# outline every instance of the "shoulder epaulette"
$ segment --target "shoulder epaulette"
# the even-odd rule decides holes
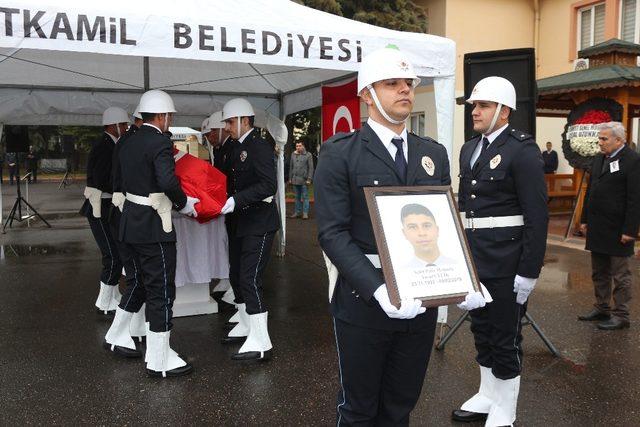
[[[335,143],[342,140],[346,139],[354,135],[357,131],[352,131],[354,132],[340,132],[335,134],[331,137],[324,142],[326,143]]]
[[[510,132],[512,136],[520,141],[525,141],[525,140],[533,138],[532,135],[528,134],[525,132],[517,130],[512,128]]]

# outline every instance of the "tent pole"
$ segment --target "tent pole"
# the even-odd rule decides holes
[[[147,56],[143,57],[143,84],[144,90],[145,92],[149,90],[150,89],[149,82],[150,75],[149,74],[149,58],[150,57]]]
[[[276,245],[277,248],[276,253],[278,257],[285,257],[286,237],[286,184],[284,180],[284,146],[278,153],[277,166],[279,170],[277,171],[278,183],[278,188],[283,190],[277,199],[281,220],[281,227],[277,235]],[[279,116],[284,124],[287,115],[284,112],[284,98],[283,94],[279,94],[278,100],[279,110]]]

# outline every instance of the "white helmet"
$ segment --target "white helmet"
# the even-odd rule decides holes
[[[358,80],[357,91],[360,96],[363,89],[371,85],[376,82],[388,79],[401,78],[413,79],[413,86],[416,87],[420,82],[420,78],[418,78],[414,71],[411,63],[405,55],[395,46],[391,45],[374,51],[363,58],[358,73]]]
[[[488,101],[503,105],[515,110],[516,110],[516,92],[512,83],[508,80],[504,78],[496,76],[490,76],[478,81],[466,102],[471,104],[476,101]]]
[[[170,95],[161,90],[149,90],[142,95],[139,102],[138,109],[140,113],[175,113],[176,111],[173,101]]]
[[[223,113],[222,111],[219,111],[215,112],[208,118],[209,122],[210,129],[224,129],[225,126],[223,118]],[[253,111],[253,109],[250,110]]]
[[[142,117],[139,110],[139,106],[136,106],[136,107],[133,114],[134,119],[137,119],[142,120]]]
[[[127,112],[123,109],[119,107],[109,107],[103,112],[102,121],[103,126],[122,123],[129,123],[129,116]]]
[[[222,120],[226,120],[233,117],[255,116],[253,108],[249,102],[244,98],[235,98],[228,101],[224,106],[222,112]]]
[[[209,119],[208,117],[203,120],[201,127],[201,133],[203,134],[207,134],[210,130],[211,132],[211,128],[209,125]]]

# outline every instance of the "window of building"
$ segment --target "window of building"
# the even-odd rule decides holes
[[[605,29],[605,3],[599,3],[594,5],[584,8],[578,10],[578,35],[577,46],[578,50],[581,50],[604,41]]]
[[[410,120],[410,131],[419,136],[425,136],[425,112],[419,112],[417,113],[412,113]]]
[[[620,4],[620,38],[626,41],[635,43],[639,43],[639,30],[638,19],[640,15],[638,9],[640,6],[640,1],[634,0],[622,0]]]

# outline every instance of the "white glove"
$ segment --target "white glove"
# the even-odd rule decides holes
[[[522,305],[526,302],[530,294],[533,290],[535,286],[537,279],[523,277],[516,274],[514,282],[514,293],[517,293],[516,300],[517,303]]]
[[[187,201],[185,205],[179,212],[179,213],[196,218],[197,217],[197,213],[194,207],[195,205],[201,201],[197,198],[187,196]]]
[[[422,302],[418,299],[408,300],[402,300],[400,310],[391,304],[385,283],[383,284],[374,292],[374,296],[389,318],[396,319],[412,319],[426,311],[426,308],[421,306]]]
[[[471,292],[466,296],[464,301],[458,304],[457,303],[457,307],[463,310],[469,311],[484,307],[485,305],[490,303],[493,301],[492,297],[489,292],[481,282],[480,285],[483,292]]]
[[[228,198],[224,206],[222,207],[221,212],[222,214],[226,214],[231,213],[234,211],[235,207],[235,201],[233,197],[229,197],[231,198]]]

